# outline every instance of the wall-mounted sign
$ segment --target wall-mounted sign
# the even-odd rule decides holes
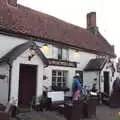
[[[45,80],[49,78],[45,75],[43,75],[43,80]]]
[[[0,79],[5,79],[6,75],[0,75]]]
[[[50,59],[48,59],[49,63],[49,65],[60,66],[73,67],[77,67],[77,63],[75,62],[66,61],[62,60]]]
[[[0,74],[0,81],[1,79],[4,83],[8,83],[8,76],[4,74]]]

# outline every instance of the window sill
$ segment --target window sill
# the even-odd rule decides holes
[[[68,87],[64,87],[52,86],[52,90],[57,91],[61,91],[68,92],[69,90],[69,88]]]

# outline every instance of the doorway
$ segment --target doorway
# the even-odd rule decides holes
[[[108,95],[109,95],[109,72],[104,72],[104,93]]]
[[[21,106],[29,106],[32,100],[33,96],[36,96],[36,85],[37,71],[37,67],[36,65],[32,65],[20,64],[20,68],[19,83],[19,88],[18,101],[18,105]]]

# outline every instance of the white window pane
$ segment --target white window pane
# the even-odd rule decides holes
[[[52,82],[56,82],[56,77],[52,77]]]
[[[52,83],[52,86],[56,86],[56,83]]]
[[[63,77],[63,82],[66,82],[66,77]]]
[[[56,71],[52,71],[52,75],[56,76]]]
[[[63,76],[66,77],[67,77],[67,72],[65,72],[67,71],[63,72]]]
[[[58,77],[57,82],[61,82],[61,77]]]
[[[62,49],[62,59],[64,60],[68,60],[68,50],[66,49]]]
[[[60,71],[58,71],[58,76],[61,76],[62,74],[62,72]]]
[[[53,47],[52,51],[52,55],[54,59],[58,59],[58,48],[54,47]]]

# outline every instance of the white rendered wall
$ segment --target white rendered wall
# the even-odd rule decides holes
[[[13,37],[12,37],[5,35],[0,34],[0,57],[4,55],[4,54],[8,52],[13,48],[16,46],[21,44],[27,41],[27,40],[21,38]]]
[[[97,86],[96,87],[99,92],[99,72],[95,71],[96,72],[84,72],[83,77],[83,84],[89,86],[90,90],[91,89],[94,82],[95,77],[97,79],[96,84],[97,82]]]
[[[18,99],[19,85],[19,74],[20,64],[28,64],[37,65],[37,80],[36,84],[37,82],[36,95],[38,96],[42,94],[43,78],[43,63],[39,57],[37,55],[32,58],[31,61],[28,61],[29,50],[26,50],[26,51],[15,60],[14,60],[13,64],[12,73],[11,90],[11,98],[14,97],[14,99]]]
[[[0,103],[6,104],[8,101],[8,93],[9,79],[9,66],[6,64],[2,64],[4,65],[0,65],[0,75],[6,75],[5,79],[0,79]]]
[[[86,66],[89,61],[89,60],[94,59],[95,59],[97,55],[95,54],[88,53],[83,51],[80,51],[76,53],[76,50],[70,49],[69,52],[69,60],[72,61],[78,62],[78,68],[81,70],[83,70],[85,66]]]

